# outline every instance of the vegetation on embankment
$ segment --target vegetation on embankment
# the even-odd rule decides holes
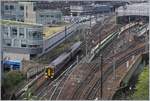
[[[71,47],[74,43],[78,41],[83,40],[83,37],[82,32],[81,34],[79,30],[78,30],[74,33],[76,34],[74,34],[67,39],[59,45],[47,53],[40,57],[36,57],[32,59],[34,61],[41,64],[42,62],[42,64],[46,64],[47,65],[48,64],[53,60],[57,58],[60,54],[64,52]]]
[[[149,98],[149,68],[147,67],[145,67],[143,71],[139,76],[138,81],[136,85],[135,92],[134,91],[133,96],[132,94],[130,98],[133,100],[148,100]]]
[[[2,93],[2,99],[7,99],[7,100],[11,98],[12,94],[13,92],[14,94],[14,92],[17,88],[19,86],[23,84],[24,82],[25,77],[24,77],[22,73],[18,71],[8,71],[10,72],[5,72],[3,76],[2,87],[2,91],[3,95]]]

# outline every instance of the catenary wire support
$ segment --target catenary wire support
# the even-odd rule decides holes
[[[79,63],[79,58],[78,54],[76,58],[77,64]]]
[[[113,63],[113,80],[117,79],[116,78],[116,72],[115,67],[116,69],[116,62],[114,58]]]
[[[102,66],[103,62],[103,58],[101,53],[100,56],[100,63],[101,75],[101,91],[100,96],[102,100],[103,94],[103,67]]]

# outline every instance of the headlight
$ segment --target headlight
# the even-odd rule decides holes
[[[45,76],[45,78],[48,78],[48,76]]]

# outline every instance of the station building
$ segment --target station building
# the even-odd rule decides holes
[[[113,11],[113,6],[107,5],[96,4],[92,5],[71,5],[70,7],[70,11],[73,16],[85,15],[88,14],[88,15],[91,14],[97,14],[108,13]]]
[[[117,23],[127,23],[133,21],[139,21],[143,20],[141,21],[148,23],[149,21],[149,4],[147,3],[135,3],[133,4],[122,6],[117,9],[116,8]]]
[[[37,24],[21,22],[8,20],[1,20],[1,26],[2,32],[1,30],[2,35],[3,43],[2,41],[3,47],[3,55],[4,59],[21,60],[25,59],[26,60],[30,60],[31,58],[32,57],[42,52],[43,36],[43,26],[41,24]]]

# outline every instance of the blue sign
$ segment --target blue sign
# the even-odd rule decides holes
[[[10,68],[8,69],[19,70],[21,67],[21,60],[6,60],[2,63],[4,63],[4,67],[5,69],[8,68],[6,69]]]

